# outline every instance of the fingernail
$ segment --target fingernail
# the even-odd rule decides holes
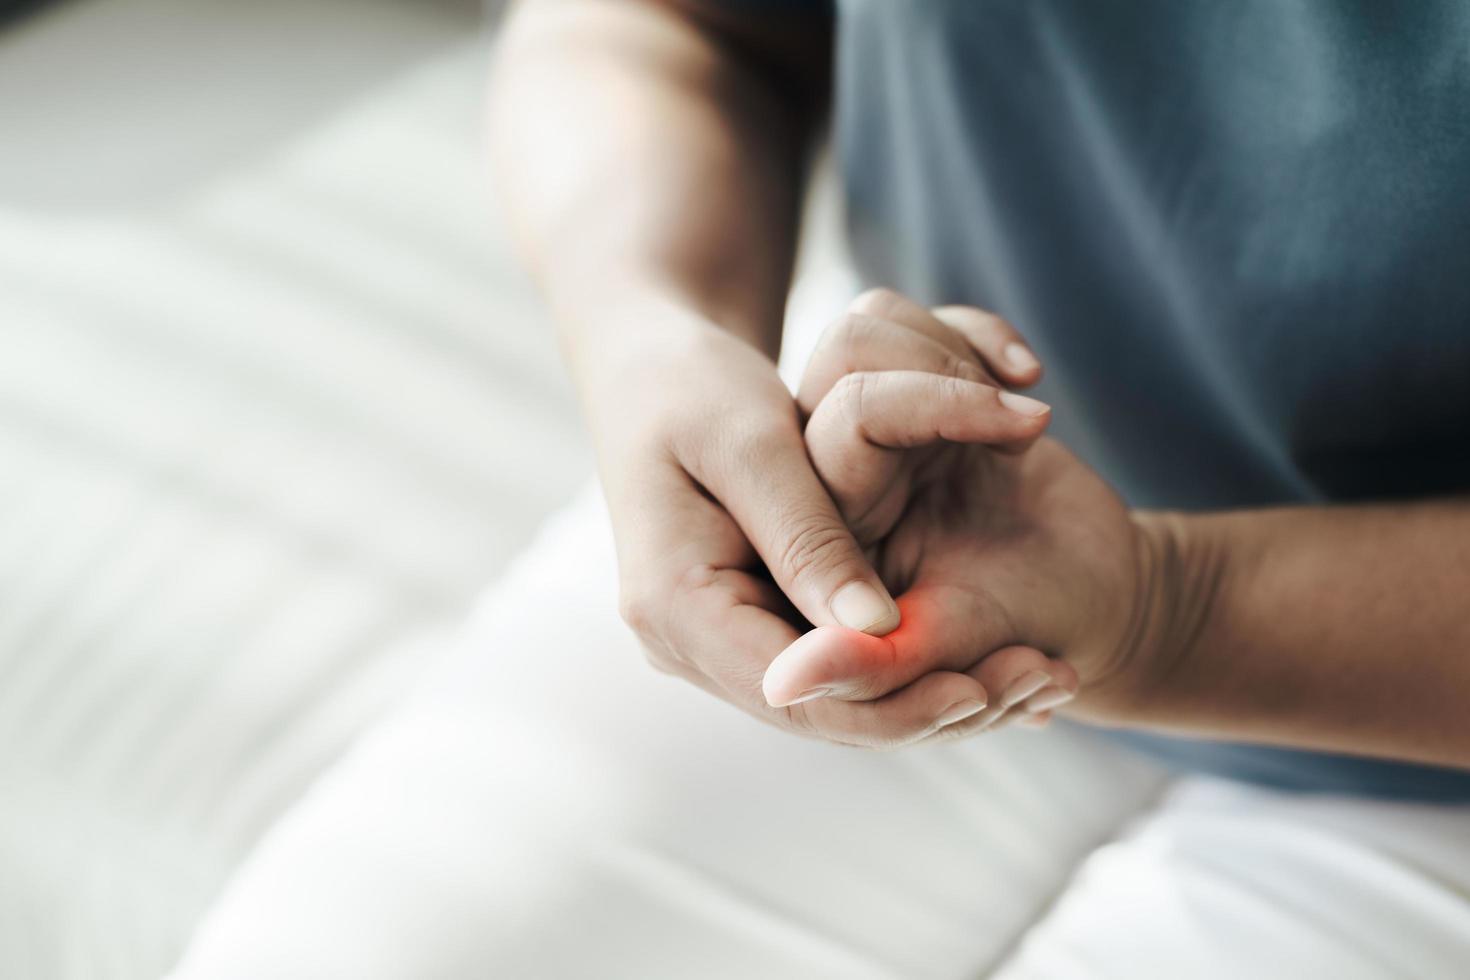
[[[954,703],[940,714],[936,722],[936,728],[943,728],[973,716],[985,708],[985,703],[974,699],[964,699]]]
[[[1006,407],[1012,411],[1028,417],[1037,417],[1050,411],[1050,406],[1036,399],[1008,391],[1002,391],[999,395],[1000,402]]]
[[[1027,703],[1025,709],[1028,713],[1037,714],[1060,706],[1075,698],[1075,693],[1060,687],[1050,690],[1044,690],[1031,697]]]
[[[1018,371],[1027,372],[1034,370],[1040,366],[1038,359],[1023,345],[1012,341],[1005,349],[1005,356],[1008,362]]]
[[[1047,686],[1051,681],[1047,674],[1039,670],[1032,670],[1017,678],[1004,692],[1001,703],[1003,707],[1009,708],[1019,703]]]
[[[997,705],[987,710],[984,718],[979,719],[975,727],[975,732],[983,731],[988,729],[995,725],[999,720],[1005,716],[1007,709],[1001,705]]]
[[[830,601],[830,610],[840,624],[849,628],[880,636],[892,631],[899,623],[899,612],[895,604],[867,582],[857,581],[849,584],[838,590]]]
[[[1051,717],[1045,714],[1037,715],[1026,714],[1019,719],[1019,724],[1029,728],[1038,729],[1044,729],[1050,723]]]
[[[822,687],[807,691],[795,699],[783,706],[789,706],[799,704],[828,696],[833,690],[829,687]]]

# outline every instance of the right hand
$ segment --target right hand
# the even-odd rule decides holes
[[[965,670],[999,698],[971,720],[947,726],[934,737],[969,734],[1020,715],[1041,722],[1086,679],[1097,688],[1127,689],[1129,673],[1116,665],[1133,659],[1132,611],[1141,605],[1131,587],[1138,579],[1139,536],[1117,496],[1092,471],[1050,439],[1019,457],[1043,432],[1049,412],[1046,405],[972,378],[945,376],[930,370],[917,335],[939,338],[967,323],[991,322],[990,330],[1010,330],[980,309],[953,307],[933,310],[894,296],[894,324],[882,326],[883,356],[835,360],[819,349],[802,384],[802,401],[816,400],[805,432],[810,458],[843,514],[898,596],[905,624],[882,639],[819,626],[778,657],[766,674],[765,690],[771,704],[785,704],[815,690],[837,699],[868,700],[922,681],[927,670]]]
[[[601,384],[584,384],[618,550],[622,612],[658,669],[681,676],[758,717],[794,731],[844,743],[874,747],[900,746],[932,734],[961,707],[987,702],[984,685],[966,673],[937,670],[882,698],[861,702],[827,698],[777,707],[768,705],[761,686],[766,667],[809,626],[844,626],[880,636],[898,626],[898,609],[815,473],[807,454],[797,406],[767,356],[731,334],[712,326],[679,331],[639,347],[625,345],[595,368]],[[956,376],[975,370],[980,358],[973,353],[945,360]],[[857,313],[843,319],[850,324],[872,315]]]
[[[1032,697],[1076,690],[1076,674],[1070,667],[1023,643],[978,650],[975,624],[953,622],[933,612],[952,603],[925,601],[923,591],[914,591],[914,548],[889,539],[901,519],[913,526],[913,510],[930,497],[974,497],[980,488],[966,486],[975,456],[1001,459],[1023,453],[1046,430],[1048,406],[1008,390],[1038,381],[1041,367],[1016,330],[999,317],[974,307],[951,306],[932,310],[889,290],[860,296],[857,305],[876,314],[841,323],[824,337],[806,367],[797,398],[810,419],[805,432],[809,456],[849,526],[897,595],[906,625],[881,640],[819,627],[779,657],[765,677],[765,691],[772,704],[785,704],[811,690],[824,690],[830,698],[855,701],[873,700],[921,679],[927,668],[963,669],[982,683],[995,701],[975,719],[945,727],[937,736],[1003,723],[1016,714],[1007,710]],[[963,529],[941,526],[923,553],[950,546]],[[910,620],[918,605],[925,613]]]

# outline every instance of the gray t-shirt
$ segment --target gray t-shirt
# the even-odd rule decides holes
[[[1055,431],[1137,506],[1193,509],[1425,496],[1470,491],[1470,5],[1460,0],[1419,0],[1415,3],[1163,0],[839,0],[835,112],[854,249],[865,277],[932,303],[972,302],[998,311],[1018,325],[1048,365],[1040,396],[1056,405]],[[1132,741],[1186,766],[1299,788],[1401,796],[1470,798],[1470,773],[1272,749],[1135,736]],[[1384,651],[1411,663],[1415,650]]]

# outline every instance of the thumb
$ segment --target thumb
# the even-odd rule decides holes
[[[903,625],[888,635],[876,638],[834,628],[817,629],[795,640],[768,666],[762,686],[769,704],[784,705],[822,695],[844,700],[870,700],[883,696],[935,670],[967,672],[992,651],[1015,642],[1004,616],[987,604],[945,585],[920,581],[903,596]],[[1029,667],[1043,666],[1047,658],[1038,651]],[[998,679],[1010,679],[988,674],[979,680],[988,687]]]
[[[899,625],[899,609],[846,524],[813,468],[799,431],[793,425],[790,431],[756,441],[756,445],[721,453],[726,458],[704,465],[694,474],[732,516],[789,600],[815,626],[843,626],[879,637]]]

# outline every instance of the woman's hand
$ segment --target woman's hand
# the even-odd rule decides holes
[[[761,350],[774,351],[790,279],[808,151],[825,115],[831,18],[810,16],[771,19],[716,16],[701,4],[634,3],[518,4],[501,34],[490,113],[496,169],[513,234],[549,301],[594,433],[618,546],[624,609],[658,665],[681,674],[754,713],[800,731],[867,745],[895,745],[925,733],[956,704],[976,705],[986,694],[974,677],[940,672],[872,704],[815,703],[773,710],[759,692],[765,667],[809,622],[886,632],[896,623],[896,609],[810,466],[795,404]]]
[[[1118,497],[1087,467],[1053,440],[1042,439],[1023,454],[996,452],[996,426],[1010,416],[1027,416],[1034,439],[1046,422],[1046,406],[969,381],[912,370],[849,373],[827,387],[806,429],[809,452],[819,474],[864,544],[875,548],[882,577],[897,592],[903,625],[883,638],[861,637],[840,629],[820,628],[795,642],[768,670],[763,690],[774,705],[817,689],[839,698],[878,697],[916,681],[932,670],[965,671],[999,695],[988,709],[944,731],[961,735],[997,723],[1009,710],[1041,717],[1075,693],[1079,683],[1098,692],[1114,692],[1146,623],[1139,581],[1147,560],[1141,533]],[[831,377],[825,365],[807,376]],[[888,363],[908,367],[915,362],[898,357]],[[1013,450],[1028,443],[1015,439],[1002,447]]]

